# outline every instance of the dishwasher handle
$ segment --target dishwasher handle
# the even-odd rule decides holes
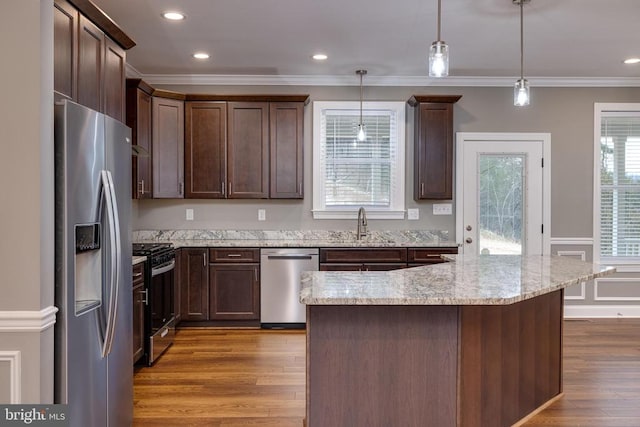
[[[268,259],[289,260],[303,260],[307,259],[310,260],[314,257],[311,255],[268,255],[267,257]]]

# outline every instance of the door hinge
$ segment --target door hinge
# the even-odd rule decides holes
[[[543,235],[544,231],[544,226],[542,223],[541,228],[541,232]]]
[[[544,167],[544,158],[541,158],[541,167],[545,168]]]

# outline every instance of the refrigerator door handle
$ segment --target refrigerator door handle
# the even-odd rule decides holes
[[[107,315],[107,322],[102,350],[102,357],[106,357],[111,351],[115,326],[117,307],[118,290],[119,286],[121,265],[120,264],[120,255],[121,251],[120,234],[118,220],[116,216],[117,210],[113,180],[109,171],[104,170],[100,172],[106,198],[107,211],[109,230],[111,254],[111,278],[108,291],[109,295],[109,305]]]

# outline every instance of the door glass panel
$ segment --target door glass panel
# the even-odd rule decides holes
[[[478,228],[478,249],[480,254],[523,254],[524,230],[524,200],[525,154],[510,154],[480,154],[478,158],[479,177]]]

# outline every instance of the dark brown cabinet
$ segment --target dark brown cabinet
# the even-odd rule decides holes
[[[125,121],[125,50],[136,44],[118,28],[116,24],[91,2],[73,2],[79,6],[77,8],[65,0],[54,0],[54,90],[56,99],[65,98],[75,101],[90,108],[104,113],[120,121]],[[106,33],[101,28],[109,29]],[[108,35],[114,35],[113,39]]]
[[[71,4],[64,0],[55,0],[54,6],[54,90],[57,95],[70,99],[76,99],[77,83],[76,72],[77,62],[77,32],[79,13]]]
[[[225,249],[210,249],[209,291],[209,320],[260,320],[259,253],[258,249]]]
[[[383,271],[406,268],[407,264],[407,249],[403,247],[401,248],[342,248],[320,249],[320,271]]]
[[[104,33],[94,24],[88,19],[81,14],[79,20],[78,39],[77,98],[77,102],[97,111],[103,111],[101,94],[102,89],[104,51]]]
[[[208,101],[203,102],[186,102],[185,116],[185,198],[224,198],[226,193],[226,142],[227,108],[226,102]]]
[[[270,184],[269,197],[273,199],[280,198],[294,199],[303,197],[303,124],[304,104],[299,102],[271,102],[269,115],[270,143]]]
[[[133,361],[134,365],[143,356],[144,352],[144,311],[146,300],[146,291],[144,285],[145,278],[144,273],[144,263],[133,265],[132,299],[133,297]]]
[[[268,198],[269,158],[269,104],[265,102],[228,102],[227,166],[227,198]]]
[[[204,248],[182,248],[179,254],[180,274],[180,312],[182,321],[199,321],[208,320],[209,316],[209,286],[208,249]]]
[[[102,90],[104,103],[102,111],[107,115],[124,123],[125,119],[126,68],[126,59],[125,51],[109,38],[104,37],[104,53],[103,86]]]
[[[432,95],[426,96],[419,96],[415,95],[407,102],[415,108],[414,131],[414,200],[439,199],[453,199],[453,104],[459,100],[461,96]]]
[[[237,198],[242,199],[303,198],[303,111],[307,96],[228,96],[226,101],[221,96],[187,95],[185,119],[185,198]]]
[[[126,107],[126,123],[132,130],[132,145],[140,147],[139,154],[132,159],[132,198],[137,199],[144,199],[152,197],[152,149],[151,144],[152,124],[151,120],[152,116],[151,88],[139,79],[128,79],[127,84]]]
[[[447,262],[440,256],[444,254],[458,254],[458,248],[454,247],[442,248],[408,248],[408,260],[409,267]]]
[[[157,95],[158,91],[154,91],[152,99],[152,128],[153,198],[184,198],[184,100],[162,97]]]

